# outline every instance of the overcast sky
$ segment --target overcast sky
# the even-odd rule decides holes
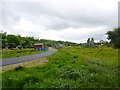
[[[19,2],[14,0],[1,0],[0,5],[0,29],[9,34],[18,34],[22,36],[33,36],[37,38],[44,39],[60,40],[76,42],[79,43],[88,41],[87,40],[87,38],[92,37],[97,41],[102,40],[106,40],[107,35],[105,35],[106,32],[113,29],[114,28],[118,27],[118,1],[120,0],[28,0],[20,0]]]

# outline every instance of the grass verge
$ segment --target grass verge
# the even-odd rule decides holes
[[[1,54],[0,55],[2,54],[2,58],[8,58],[17,57],[31,55],[38,54],[46,51],[47,50],[43,51],[36,51],[32,49],[34,48],[26,48],[28,49],[18,50],[14,49],[16,50],[3,50]]]

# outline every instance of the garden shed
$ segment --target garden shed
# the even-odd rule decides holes
[[[34,48],[35,50],[39,50],[40,48],[44,48],[44,44],[42,43],[36,43],[35,45],[34,43]]]

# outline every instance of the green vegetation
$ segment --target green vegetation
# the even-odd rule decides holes
[[[36,43],[42,43],[46,46],[51,47],[53,47],[57,44],[75,44],[73,45],[77,44],[75,43],[64,41],[58,41],[52,40],[40,39],[36,39],[33,37],[23,37],[19,35],[8,34],[5,32],[0,32],[0,36],[2,36],[2,40],[0,39],[2,42],[2,48],[6,48],[6,47],[10,49],[15,48],[18,46],[25,48],[33,48],[33,45]]]
[[[69,42],[65,41],[67,42],[61,41],[50,40],[42,39],[36,39],[33,37],[23,37],[19,35],[8,34],[5,32],[0,32],[0,36],[2,36],[2,39],[0,39],[2,42],[2,49],[0,51],[0,58],[9,58],[23,56],[29,55],[38,54],[44,51],[35,51],[33,50],[35,42],[36,43],[43,43],[46,49],[49,47],[55,47],[55,45],[60,44],[74,44],[76,43]]]
[[[89,88],[105,88],[110,87],[112,88],[119,87],[118,82],[118,49],[109,48],[107,47],[91,48],[87,48],[75,46],[73,47],[64,47],[60,49],[59,50],[59,51],[52,55],[46,58],[50,61],[46,64],[35,67],[29,68],[27,68],[19,66],[17,67],[13,70],[7,71],[3,73],[2,74],[2,82],[3,88],[48,88],[84,88],[82,87]]]
[[[27,49],[19,50],[18,49],[12,50],[3,50],[1,54],[2,54],[2,58],[10,58],[14,57],[25,56],[29,55],[38,54],[42,52],[43,52],[45,51],[36,51],[32,49],[34,48],[25,48]],[[46,50],[47,50],[46,48],[45,52]]]
[[[116,48],[120,48],[120,28],[117,28],[112,31],[108,31],[107,33],[108,35],[108,39],[111,40],[110,43],[113,44],[114,47]]]

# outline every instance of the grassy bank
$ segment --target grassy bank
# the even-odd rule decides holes
[[[50,61],[46,64],[31,68],[20,67],[22,66],[17,67],[13,70],[7,71],[3,73],[2,72],[3,78],[3,84],[2,84],[4,88],[8,87],[9,88],[53,88],[83,88],[81,87],[90,88],[100,88],[98,87],[104,88],[111,87],[113,88],[118,87],[118,50],[116,49],[104,47],[100,48],[93,48],[75,47],[64,47],[54,54],[46,58]]]
[[[3,50],[1,54],[2,54],[2,58],[8,58],[17,57],[31,55],[38,54],[42,52],[45,52],[43,51],[36,51],[32,48],[25,48],[27,49],[17,50],[19,49],[9,50]]]

